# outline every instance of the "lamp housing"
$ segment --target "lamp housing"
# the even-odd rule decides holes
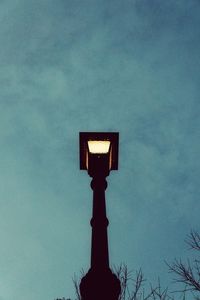
[[[92,177],[100,175],[108,176],[111,169],[112,170],[118,170],[118,147],[119,133],[115,132],[80,132],[79,136],[80,146],[80,170],[87,170],[90,176]]]

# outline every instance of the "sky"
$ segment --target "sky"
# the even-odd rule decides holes
[[[112,266],[125,263],[134,271],[141,267],[147,279],[154,283],[160,277],[162,286],[170,285],[172,278],[164,261],[171,261],[176,257],[188,258],[191,254],[184,240],[192,228],[200,230],[199,218],[200,170],[199,156],[200,150],[200,71],[200,0],[83,0],[0,0],[0,7],[0,246],[0,300],[52,300],[60,297],[75,298],[72,276],[79,275],[81,269],[88,270],[90,261],[90,241],[91,229],[89,224],[92,208],[92,192],[87,172],[79,170],[79,131],[116,131],[120,134],[119,157],[119,170],[110,173],[106,194],[109,223],[109,235],[110,261]]]

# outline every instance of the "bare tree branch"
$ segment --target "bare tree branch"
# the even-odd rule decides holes
[[[176,260],[171,264],[167,264],[169,268],[170,272],[172,272],[179,276],[177,277],[179,278],[175,278],[174,281],[186,284],[188,288],[188,290],[195,291],[199,291],[200,293],[200,277],[198,272],[196,273],[194,272],[189,260],[188,260],[187,264],[182,262],[181,260],[174,259]],[[196,268],[199,269],[199,267],[197,264]]]
[[[75,276],[77,275],[74,275],[74,277],[72,279],[74,285],[76,297],[76,300],[81,300],[80,290],[79,287],[81,279],[85,274],[84,270],[82,268],[81,273],[81,275],[79,279]]]
[[[120,280],[121,282],[121,288],[122,288],[119,300],[173,300],[174,298],[170,296],[169,296],[167,287],[166,289],[162,289],[160,284],[160,280],[158,280],[158,284],[154,288],[151,284],[150,286],[150,290],[147,292],[144,287],[144,283],[146,282],[144,275],[141,269],[140,270],[135,272],[135,276],[134,277],[133,271],[128,271],[128,269],[126,265],[125,264],[121,264],[118,268],[114,268],[115,273]]]
[[[200,251],[200,235],[197,231],[193,230],[191,230],[189,235],[188,235],[186,239],[186,243],[190,246],[191,249],[194,249]]]

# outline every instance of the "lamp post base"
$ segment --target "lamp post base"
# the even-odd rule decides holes
[[[120,281],[115,274],[114,275],[108,267],[107,269],[101,270],[96,270],[90,269],[86,275],[82,278],[80,285],[81,300],[118,300],[121,290]]]

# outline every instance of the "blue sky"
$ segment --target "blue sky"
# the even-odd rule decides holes
[[[79,170],[79,154],[78,135],[80,131],[120,131],[119,171],[113,171],[108,180],[107,199],[107,210],[110,221],[109,234],[111,264],[127,263],[130,269],[142,268],[146,277],[153,282],[160,276],[162,285],[169,285],[171,277],[163,260],[171,261],[175,257],[185,257],[190,256],[184,241],[191,228],[199,230],[200,154],[199,132],[200,124],[200,2],[196,0],[187,1],[135,0],[116,1],[81,0],[33,0],[1,0],[0,5],[0,191],[0,300],[20,299],[39,300],[52,300],[57,297],[74,297],[72,278],[81,268],[88,269],[90,257],[90,225],[92,192],[89,187],[90,180],[86,172]]]

